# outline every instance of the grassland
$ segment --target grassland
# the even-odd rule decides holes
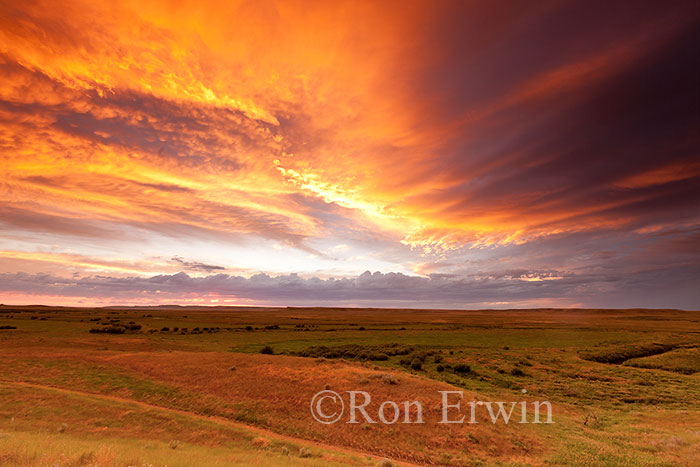
[[[500,465],[700,465],[700,313],[665,310],[567,310],[481,311],[260,308],[143,308],[97,309],[3,306],[0,315],[0,465],[340,465]],[[345,424],[323,425],[312,420],[308,405],[314,393],[327,388],[337,391],[362,390],[372,394],[373,401],[420,399],[426,407],[426,425]],[[438,425],[439,390],[464,390],[468,399],[490,401],[546,400],[553,404],[554,424],[493,424],[483,418],[479,424]]]

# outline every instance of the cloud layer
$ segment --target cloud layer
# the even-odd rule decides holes
[[[697,294],[685,285],[694,256],[676,252],[700,250],[696,232],[700,225],[699,80],[700,9],[692,2],[622,4],[614,2],[473,3],[461,2],[366,2],[224,1],[91,2],[72,0],[60,3],[40,1],[0,5],[0,269],[17,289],[3,288],[10,298],[61,289],[61,296],[101,298],[79,284],[96,274],[110,274],[113,281],[128,280],[133,294],[149,293],[148,282],[184,271],[192,275],[182,293],[208,296],[224,275],[233,295],[241,284],[246,300],[280,303],[276,281],[267,297],[254,292],[248,282],[260,271],[282,279],[298,272],[313,302],[416,303],[469,306],[488,302],[529,303],[536,299],[599,305],[597,294],[574,292],[582,287],[605,292],[609,305],[639,302],[636,281],[656,290],[674,306],[697,306]],[[382,280],[412,281],[425,297],[407,286],[384,298],[355,285],[365,269],[385,271]],[[486,283],[477,278],[520,269],[561,279]],[[102,299],[129,299],[98,281]],[[165,299],[179,298],[174,288]]]
[[[320,279],[316,277],[304,278],[294,274],[278,276],[259,274],[248,277],[217,274],[194,278],[185,273],[147,277],[124,277],[94,276],[79,278],[65,278],[42,274],[0,273],[0,292],[8,292],[25,296],[48,296],[72,298],[64,303],[80,304],[86,302],[104,304],[140,305],[165,303],[178,304],[253,304],[312,306],[317,305],[446,308],[574,307],[588,306],[593,307],[668,307],[669,302],[682,308],[684,304],[673,298],[680,291],[688,292],[696,285],[697,267],[687,267],[678,279],[671,281],[664,277],[663,271],[648,270],[631,278],[620,278],[616,275],[586,275],[568,274],[563,277],[552,271],[512,270],[497,274],[481,273],[469,276],[432,274],[427,277],[410,276],[399,273],[366,272],[356,277]],[[658,290],[660,285],[665,286],[662,292],[649,290],[650,285]],[[697,307],[697,302],[689,302],[685,308]]]

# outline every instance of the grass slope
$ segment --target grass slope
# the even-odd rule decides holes
[[[220,465],[375,465],[384,457],[419,465],[700,465],[700,376],[697,372],[697,337],[700,332],[700,313],[669,310],[598,310],[458,311],[236,308],[80,309],[0,306],[0,462],[12,465]],[[439,415],[438,389],[464,389],[467,398],[490,401],[545,400],[553,402],[555,425],[494,425],[482,417],[479,425],[320,425],[311,419],[308,404],[314,393],[327,387],[337,391],[366,390],[375,398],[370,413],[380,400],[421,400],[427,408],[426,418],[433,423]],[[119,333],[89,332],[95,329],[124,329]],[[259,354],[264,347],[271,347],[272,355]]]

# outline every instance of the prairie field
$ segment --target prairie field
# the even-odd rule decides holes
[[[490,310],[472,311],[315,308],[199,307],[79,308],[1,306],[0,321],[0,465],[205,466],[232,465],[612,465],[700,465],[700,312],[671,310]],[[381,401],[422,401],[424,423],[372,423],[360,416],[357,423],[318,423],[309,408],[315,394],[321,391],[362,391],[372,396],[366,412],[376,419]],[[463,401],[550,402],[553,423],[534,423],[530,412],[525,423],[497,421],[484,409],[476,414],[476,423],[441,423],[441,391],[463,391]]]

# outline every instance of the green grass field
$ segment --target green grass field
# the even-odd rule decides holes
[[[84,309],[0,306],[0,465],[371,465],[404,463],[422,465],[700,465],[700,312],[629,310],[425,311],[401,310],[208,308]],[[362,389],[422,396],[441,388],[463,389],[483,400],[517,400],[526,389],[528,398],[551,401],[554,407],[554,425],[449,427],[347,426],[322,427],[310,418],[307,395],[328,386],[345,389]],[[273,355],[260,354],[265,346]]]

